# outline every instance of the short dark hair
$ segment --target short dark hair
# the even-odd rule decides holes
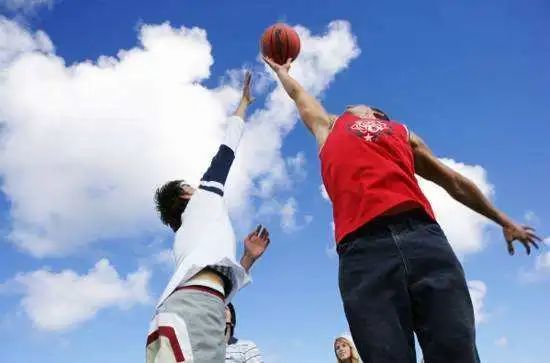
[[[227,307],[230,311],[231,315],[231,332],[230,336],[233,337],[234,335],[235,328],[236,324],[236,314],[235,309],[232,303],[228,303]]]
[[[382,116],[381,118],[385,120],[389,121],[390,119],[387,113],[386,113],[380,109],[375,107],[370,106],[371,109],[377,113],[378,113]]]
[[[162,223],[171,227],[171,229],[175,232],[181,227],[181,216],[185,209],[188,203],[188,200],[184,200],[180,198],[182,191],[182,186],[185,182],[182,180],[173,180],[166,183],[156,190],[155,195],[155,199],[156,209],[160,216]]]

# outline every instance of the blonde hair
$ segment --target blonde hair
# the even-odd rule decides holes
[[[350,348],[351,352],[351,362],[354,363],[360,363],[362,362],[360,358],[359,354],[352,340],[349,338],[345,336],[340,336],[335,339],[334,344],[334,345],[339,341],[345,342]],[[343,363],[343,361],[339,359],[336,353],[336,349],[334,349],[337,361],[335,362],[339,363]]]

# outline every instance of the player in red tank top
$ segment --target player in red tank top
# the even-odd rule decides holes
[[[528,254],[539,238],[532,228],[518,225],[502,212],[494,207],[473,182],[440,162],[421,139],[403,125],[391,120],[383,111],[365,105],[349,106],[340,117],[330,116],[320,103],[289,75],[290,60],[282,66],[269,59],[263,58],[275,72],[289,96],[294,100],[304,124],[316,138],[320,151],[322,179],[332,202],[339,261],[339,285],[346,315],[354,341],[365,363],[416,362],[413,332],[417,334],[426,363],[479,363],[476,346],[473,310],[462,268],[435,219],[431,206],[418,185],[415,173],[441,186],[456,200],[502,226],[509,254],[514,254],[513,242],[517,240],[524,245]]]

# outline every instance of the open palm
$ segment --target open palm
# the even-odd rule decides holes
[[[257,228],[246,237],[244,241],[245,253],[249,256],[255,260],[259,258],[265,251],[270,242],[268,229],[264,229],[260,234],[260,226]]]

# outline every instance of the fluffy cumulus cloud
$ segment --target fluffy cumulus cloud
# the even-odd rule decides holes
[[[143,25],[138,31],[138,44],[113,56],[102,56],[96,60],[68,64],[57,54],[46,34],[27,30],[7,19],[0,17],[0,39],[8,39],[7,46],[0,48],[0,172],[2,191],[10,202],[11,232],[8,238],[20,248],[36,256],[52,256],[65,254],[96,241],[130,236],[156,230],[159,225],[153,209],[152,198],[155,187],[170,179],[183,178],[196,183],[209,162],[222,137],[226,114],[238,99],[240,70],[229,71],[227,82],[211,90],[200,83],[208,78],[213,60],[206,32],[200,28],[173,27],[169,24]],[[233,214],[238,217],[250,213],[253,198],[270,198],[280,187],[289,187],[289,179],[302,168],[303,155],[287,160],[281,154],[282,140],[297,122],[295,108],[278,83],[267,95],[265,105],[251,116],[229,181],[227,199]],[[337,21],[329,24],[324,35],[312,35],[306,28],[296,27],[302,38],[302,53],[291,71],[312,93],[319,95],[359,52],[348,22]],[[262,88],[275,84],[261,64]]]
[[[471,253],[479,252],[484,246],[487,241],[486,235],[488,227],[493,223],[488,219],[469,209],[453,199],[440,187],[433,183],[419,177],[419,183],[424,193],[431,203],[439,223],[440,223],[456,253],[462,256]],[[486,197],[491,198],[494,193],[493,185],[489,182],[486,171],[482,166],[476,165],[469,165],[446,158],[440,160],[451,168],[457,171],[474,182]]]
[[[42,31],[38,31],[34,33],[29,32],[16,23],[4,17],[0,16],[0,67],[4,68],[18,56],[23,54],[35,52],[41,52],[46,54],[51,53],[54,51],[53,45],[48,36]]]
[[[114,306],[125,309],[137,304],[149,303],[150,299],[147,289],[150,273],[143,268],[122,278],[107,259],[101,259],[87,274],[79,275],[70,269],[56,273],[45,269],[18,275],[8,285],[17,285],[24,295],[20,305],[37,328],[52,331],[59,331],[73,327],[94,317],[97,312],[105,308]]]
[[[487,293],[487,289],[486,285],[483,281],[477,280],[471,280],[467,282],[475,314],[476,324],[478,324],[486,322],[488,316],[485,310],[484,305],[484,301]]]

